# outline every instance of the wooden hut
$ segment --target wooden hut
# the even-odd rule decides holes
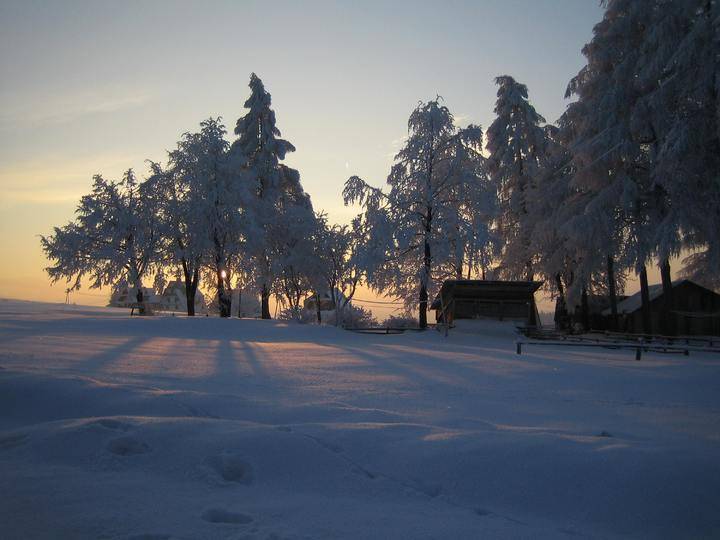
[[[672,306],[670,310],[671,324],[678,335],[720,335],[720,295],[711,290],[689,280],[684,279],[672,281]],[[619,331],[631,333],[643,333],[641,296],[639,292],[618,303]],[[661,283],[649,287],[651,323],[654,333],[660,333],[663,327],[663,318],[666,313],[664,309],[665,299]],[[606,308],[602,313],[603,317],[609,321],[610,315],[610,309]]]
[[[543,282],[529,281],[497,281],[475,280],[446,280],[443,284],[439,293],[431,305],[431,309],[435,310],[437,323],[450,323],[457,319],[488,319],[521,321],[528,325],[535,326],[540,322],[533,294],[540,288]]]

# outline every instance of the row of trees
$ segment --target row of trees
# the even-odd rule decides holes
[[[190,301],[201,281],[216,290],[221,315],[230,315],[229,288],[257,289],[262,297],[262,316],[270,317],[268,298],[273,294],[293,313],[298,313],[304,297],[330,291],[338,305],[347,305],[361,280],[380,293],[402,300],[408,312],[418,309],[420,326],[426,327],[428,303],[444,279],[500,277],[510,279],[542,279],[557,299],[559,321],[578,306],[587,308],[589,295],[606,295],[617,318],[617,299],[630,272],[639,275],[648,332],[649,328],[647,265],[659,260],[668,312],[673,307],[669,260],[685,252],[684,272],[716,286],[720,277],[720,248],[715,236],[720,228],[720,81],[718,0],[607,0],[604,19],[594,29],[594,39],[582,49],[588,64],[569,82],[566,97],[575,99],[555,125],[548,124],[529,101],[527,87],[508,76],[497,77],[496,117],[485,134],[477,124],[461,128],[440,98],[419,104],[409,117],[407,138],[389,173],[386,188],[376,187],[353,175],[344,185],[344,203],[361,205],[362,212],[348,226],[330,225],[324,215],[315,213],[297,172],[281,162],[294,147],[280,137],[270,99],[259,78],[251,76],[247,113],[236,122],[234,142],[228,143],[220,119],[206,119],[198,133],[185,134],[165,165],[152,162],[150,178],[139,183],[131,171],[118,183],[96,177],[93,192],[82,199],[76,220],[42,239],[52,279],[68,278],[76,288],[86,274],[94,286],[111,284],[123,275],[136,287],[146,275],[182,274]]]
[[[47,270],[52,280],[66,279],[74,290],[80,287],[82,279],[89,278],[91,287],[114,285],[122,279],[136,289],[151,275],[159,288],[169,276],[180,276],[185,284],[188,315],[194,315],[195,295],[201,282],[215,291],[221,316],[230,316],[232,288],[259,292],[263,318],[270,318],[269,299],[272,293],[292,312],[299,312],[301,299],[309,293],[318,295],[327,290],[344,295],[336,300],[341,310],[347,306],[362,276],[359,263],[363,233],[359,220],[348,226],[329,225],[323,214],[315,214],[309,197],[303,190],[298,172],[282,163],[286,155],[296,149],[280,135],[271,105],[271,97],[255,73],[250,80],[251,95],[244,105],[248,112],[238,120],[234,132],[237,138],[230,144],[226,139],[226,130],[218,117],[203,121],[198,132],[184,134],[174,150],[169,152],[167,164],[150,162],[150,176],[140,183],[131,169],[118,182],[95,176],[92,192],[82,198],[73,221],[40,240],[51,265]]]
[[[720,127],[719,8],[716,0],[607,0],[604,20],[595,26],[593,39],[583,50],[588,64],[569,82],[566,97],[574,99],[556,125],[548,125],[529,102],[527,87],[508,76],[497,77],[496,118],[485,134],[487,155],[480,154],[482,134],[478,125],[458,130],[449,111],[435,100],[419,106],[410,117],[407,144],[397,155],[383,191],[353,176],[345,183],[345,202],[363,204],[363,219],[384,256],[368,271],[368,282],[376,290],[404,298],[408,306],[419,305],[421,327],[425,324],[427,301],[447,275],[485,276],[487,266],[496,261],[495,275],[511,279],[543,279],[558,299],[558,319],[565,322],[567,311],[580,305],[587,325],[588,294],[609,296],[612,314],[617,323],[617,298],[630,271],[639,275],[646,332],[650,330],[647,264],[659,260],[667,311],[673,309],[669,259],[686,252],[684,272],[715,287],[720,281]]]

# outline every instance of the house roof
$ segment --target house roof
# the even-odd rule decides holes
[[[617,310],[619,314],[625,314],[634,312],[642,307],[642,303],[641,292],[637,292],[618,303]],[[648,287],[649,296],[649,300],[652,301],[660,297],[663,293],[662,284],[655,284]],[[673,289],[686,282],[698,286],[700,286],[691,281],[686,279],[680,279],[672,281]],[[612,309],[608,308],[602,311],[602,315],[610,315]]]
[[[541,287],[544,282],[534,281],[502,281],[480,280],[445,280],[440,290],[429,309],[441,309],[440,297],[447,299],[453,297],[458,297],[491,300],[503,300],[512,299],[525,300]]]

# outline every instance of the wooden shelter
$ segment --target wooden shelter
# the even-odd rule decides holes
[[[530,326],[538,325],[539,319],[533,293],[541,287],[542,282],[530,281],[497,281],[475,280],[446,280],[431,306],[436,312],[436,319],[438,323],[446,323],[450,325],[457,319],[488,319],[521,321]]]
[[[682,279],[672,282],[672,306],[669,312],[671,326],[681,335],[720,335],[720,295],[690,280]],[[618,302],[619,331],[633,333],[643,333],[641,296],[639,292]],[[663,319],[667,313],[664,309],[665,298],[661,284],[649,286],[650,313],[651,325],[655,333],[660,332],[663,327]],[[608,329],[612,327],[610,309],[606,308],[602,312],[604,322],[599,329]]]

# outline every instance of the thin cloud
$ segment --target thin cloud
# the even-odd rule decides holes
[[[97,94],[50,99],[35,98],[32,103],[25,103],[8,112],[0,116],[0,130],[15,129],[19,126],[24,125],[32,127],[39,125],[70,123],[88,116],[100,114],[107,114],[139,108],[153,101],[153,96],[145,91],[126,94]]]

